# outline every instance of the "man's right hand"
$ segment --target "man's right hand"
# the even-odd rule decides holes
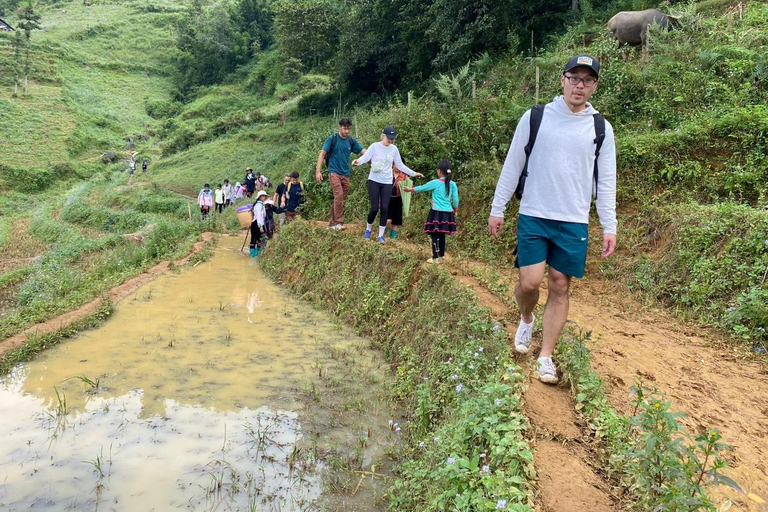
[[[316,171],[316,180],[318,184],[321,184],[323,180],[323,177],[321,172],[320,171]]]
[[[503,229],[504,219],[503,217],[499,217],[489,216],[488,224],[489,232],[492,236],[496,237]]]

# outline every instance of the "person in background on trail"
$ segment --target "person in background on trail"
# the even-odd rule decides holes
[[[144,159],[142,163],[142,172],[145,173],[147,172],[148,166],[148,160],[146,159]]]
[[[244,183],[246,191],[246,197],[251,198],[255,190],[256,182],[256,176],[251,168],[246,168],[246,174],[244,179]]]
[[[267,188],[271,188],[271,183],[267,177],[263,175],[258,171],[256,174],[256,182],[255,184],[256,190],[262,190]]]
[[[224,179],[224,184],[222,188],[224,197],[224,206],[225,208],[233,203],[233,196],[232,187],[228,179]]]
[[[275,230],[275,226],[274,215],[276,208],[273,199],[269,198],[264,201],[266,216],[264,231],[265,236],[266,234],[266,239],[271,239],[274,234]],[[264,241],[264,248],[266,248],[266,241]]]
[[[245,188],[239,183],[241,182],[236,182],[235,186],[234,186],[232,194],[233,194],[233,198],[235,201],[242,198],[244,194],[245,190]]]
[[[352,121],[347,118],[341,118],[339,122],[339,132],[328,137],[319,153],[316,165],[316,180],[319,185],[323,180],[322,171],[322,163],[326,163],[329,181],[333,192],[333,201],[328,228],[335,230],[343,230],[344,216],[344,202],[348,196],[350,181],[350,165],[349,161],[351,153],[364,155],[366,151],[359,142],[350,136]]]
[[[214,193],[215,208],[217,213],[222,213],[224,206],[224,193],[221,184],[218,184],[216,189]]]
[[[286,198],[285,194],[288,186],[291,181],[291,177],[289,173],[284,175],[283,183],[278,185],[272,198],[275,206],[275,210],[278,214],[278,222],[281,227],[285,224],[286,216],[285,212],[286,204]]]
[[[404,195],[406,199],[411,193],[404,189],[412,187],[412,181],[400,170],[393,166],[394,181],[387,215],[390,228],[390,240],[395,240],[397,236],[399,228],[403,225],[403,219],[405,210],[404,205]]]
[[[253,205],[252,210],[252,220],[250,229],[251,237],[249,248],[250,256],[253,258],[257,257],[262,249],[262,234],[264,229],[266,218],[266,212],[264,204],[264,200],[267,196],[267,193],[263,191],[259,191],[256,196],[256,200]]]
[[[404,191],[417,193],[424,192],[432,192],[432,204],[423,232],[431,236],[432,258],[427,261],[431,263],[443,263],[445,255],[446,235],[457,233],[456,212],[459,205],[458,187],[452,179],[451,161],[447,159],[441,159],[437,165],[437,178],[423,185],[411,188],[405,186]]]
[[[524,114],[518,124],[496,188],[488,223],[491,236],[497,236],[504,226],[504,211],[513,194],[521,198],[517,226],[517,256],[515,264],[519,269],[519,279],[514,292],[522,316],[515,338],[515,350],[520,353],[529,352],[535,320],[534,312],[539,296],[539,290],[548,264],[548,295],[543,318],[543,340],[538,364],[540,381],[555,384],[559,379],[551,356],[569,315],[569,289],[572,277],[581,278],[585,270],[588,242],[588,224],[593,188],[596,194],[596,209],[603,229],[602,258],[613,255],[617,245],[616,194],[616,155],[613,128],[597,112],[589,102],[598,84],[600,67],[597,59],[588,55],[576,55],[565,64],[561,79],[562,94],[544,107],[538,131],[531,129],[532,109]]]
[[[200,208],[201,214],[201,220],[206,220],[208,214],[213,206],[214,197],[212,192],[208,183],[206,183],[203,188],[198,195],[197,202]]]
[[[403,162],[398,149],[393,142],[396,138],[396,133],[393,127],[389,126],[384,128],[380,142],[372,143],[362,157],[352,161],[353,165],[361,165],[370,161],[371,167],[368,178],[368,190],[370,205],[364,239],[370,239],[373,223],[380,209],[379,228],[377,242],[385,244],[384,233],[386,229],[389,203],[393,186],[393,163],[401,171],[412,177],[423,177],[423,174],[412,171]]]
[[[136,169],[136,165],[135,154],[131,154],[131,156],[129,162],[130,171],[130,175],[134,175]]]
[[[305,199],[304,190],[304,184],[299,179],[299,172],[294,172],[290,174],[290,182],[287,187],[285,193],[286,223],[292,222],[297,216],[301,215],[301,208]]]

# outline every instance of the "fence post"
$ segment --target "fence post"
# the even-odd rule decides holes
[[[472,84],[472,99],[475,100],[476,98],[476,81],[473,80],[471,86]]]
[[[535,104],[537,104],[538,106],[539,100],[540,76],[540,67],[536,65],[535,73],[536,77],[535,86]]]
[[[357,118],[355,114],[353,117],[353,124],[355,128],[355,139],[358,139],[358,127]]]

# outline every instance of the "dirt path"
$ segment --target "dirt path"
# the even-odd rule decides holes
[[[745,512],[768,512],[768,375],[764,363],[756,362],[742,350],[719,340],[715,332],[685,323],[662,311],[647,309],[631,295],[623,284],[595,279],[591,271],[585,279],[574,281],[569,319],[593,333],[593,339],[598,340],[594,352],[594,367],[606,381],[612,406],[629,414],[629,390],[639,375],[648,384],[654,384],[673,401],[673,409],[688,413],[683,421],[690,432],[698,432],[707,426],[719,429],[725,441],[734,448],[728,457],[730,467],[724,472],[739,483],[745,492],[739,493],[723,485],[709,490],[721,510]],[[570,393],[563,388],[546,386],[536,381],[530,368],[541,336],[537,332],[533,354],[519,357],[519,361],[528,371],[530,381],[525,407],[534,428],[535,461],[539,477],[539,501],[543,511],[619,510],[619,506],[610,494],[610,489],[593,469],[588,438],[574,410]],[[481,304],[489,308],[495,317],[503,322],[511,337],[516,329],[517,315],[512,294],[516,273],[506,271],[510,290],[504,299],[473,277],[472,267],[480,266],[491,272],[500,270],[478,262],[448,256],[446,265],[461,281],[473,288]],[[395,244],[427,259],[430,255],[427,247],[398,240]],[[350,234],[358,235],[358,226],[348,226]],[[540,298],[541,306],[547,300],[545,287]]]
[[[15,349],[23,345],[31,335],[38,335],[53,332],[69,325],[79,319],[94,313],[98,308],[101,302],[101,298],[96,298],[75,310],[58,316],[45,322],[35,325],[20,333],[4,340],[0,341],[0,358],[8,351]],[[169,269],[171,262],[165,261],[152,267],[143,273],[110,290],[110,298],[112,302],[116,303],[128,296],[141,286],[151,281]],[[202,234],[202,239],[194,244],[191,252],[183,258],[172,262],[178,266],[185,265],[192,256],[200,252],[208,241],[214,237],[213,233],[207,232]]]
[[[647,385],[657,385],[673,403],[673,409],[686,412],[689,416],[682,420],[690,432],[698,432],[707,427],[716,427],[734,450],[728,457],[730,467],[724,472],[739,483],[745,492],[739,493],[724,486],[711,488],[710,493],[722,510],[758,512],[768,512],[768,376],[764,365],[747,359],[748,354],[717,339],[716,334],[700,327],[688,325],[662,311],[646,309],[620,284],[588,278],[574,281],[569,318],[585,330],[591,330],[595,341],[594,366],[609,386],[608,391],[612,405],[624,413],[629,413],[629,390],[639,375]],[[535,428],[562,429],[575,434],[569,425],[576,424],[566,415],[573,410],[568,396],[569,411],[557,403],[558,393],[534,380],[526,396],[528,413]],[[501,301],[480,282],[468,276],[474,266],[485,266],[475,261],[449,260],[447,265],[461,280],[474,288],[481,302],[506,323],[509,332],[516,328],[517,314],[509,304],[512,298],[511,290],[505,301]],[[563,495],[580,496],[561,486],[556,512],[571,510],[575,503],[562,501]],[[547,466],[557,460],[548,449],[540,450],[537,445],[538,465]],[[547,494],[546,467],[540,467],[542,503],[548,507]],[[546,289],[542,288],[541,305],[546,301]],[[514,273],[507,272],[510,284],[515,282]],[[565,462],[562,468],[571,468]]]

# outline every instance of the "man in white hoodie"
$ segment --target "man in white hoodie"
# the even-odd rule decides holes
[[[544,107],[541,124],[528,160],[527,175],[519,209],[517,261],[521,275],[514,291],[522,317],[515,338],[515,350],[520,353],[529,352],[535,320],[534,312],[539,296],[539,290],[548,264],[548,295],[543,318],[543,340],[539,359],[539,379],[546,383],[558,383],[557,370],[551,358],[568,317],[570,280],[583,277],[586,262],[589,214],[593,189],[596,193],[596,208],[603,231],[602,257],[607,258],[615,252],[617,227],[615,207],[616,185],[616,156],[614,134],[610,124],[605,120],[605,136],[597,158],[596,110],[588,103],[598,84],[600,67],[597,59],[587,55],[576,55],[568,61],[561,76],[562,94]],[[531,110],[522,115],[517,127],[497,185],[489,220],[489,231],[494,237],[503,229],[505,208],[517,187],[526,162],[525,147],[529,142]]]

